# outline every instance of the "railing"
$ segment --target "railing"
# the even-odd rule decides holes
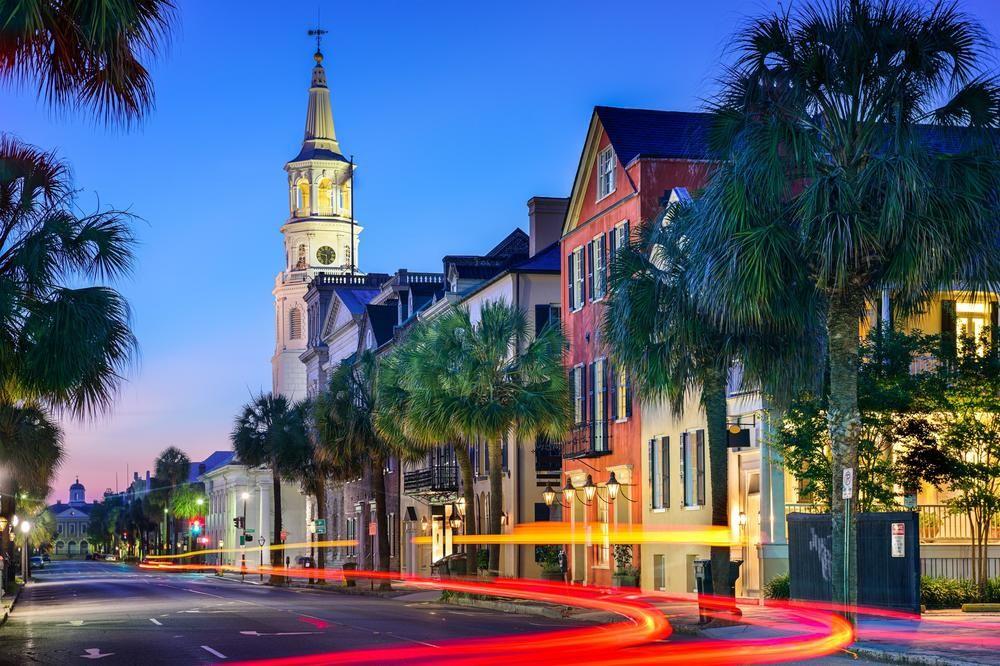
[[[458,487],[458,470],[456,465],[436,465],[423,469],[404,472],[404,493],[411,494],[426,492],[439,492],[456,491]]]
[[[444,278],[443,273],[413,272],[403,269],[398,272],[398,284],[401,286],[405,285],[426,284],[443,284]]]
[[[608,421],[592,421],[577,425],[571,430],[569,435],[562,445],[562,458],[583,458],[604,456],[611,453],[612,436]]]
[[[313,279],[313,284],[318,285],[365,287],[369,287],[375,289],[379,288],[391,278],[388,274],[376,273],[363,275],[337,274],[321,272],[316,275]]]
[[[917,510],[920,514],[919,523],[919,535],[922,543],[944,543],[948,542],[971,543],[972,531],[967,515],[963,512],[955,512],[949,505],[935,504],[923,504],[917,506]],[[785,504],[785,511],[786,515],[793,512],[806,513],[825,513],[825,509],[816,504]],[[1000,543],[1000,515],[993,520],[990,528],[988,537],[989,543]]]

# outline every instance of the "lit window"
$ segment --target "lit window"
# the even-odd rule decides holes
[[[984,351],[982,340],[982,334],[987,325],[986,321],[987,315],[987,303],[970,303],[958,302],[955,306],[956,315],[955,320],[956,335],[960,343],[960,348],[965,348],[965,345],[972,344],[980,356]]]
[[[615,191],[616,187],[615,178],[616,159],[612,147],[608,146],[599,154],[598,161],[598,200],[602,199]]]
[[[331,215],[334,211],[335,206],[334,195],[335,188],[333,186],[332,181],[328,178],[324,178],[318,183],[317,198],[318,213],[321,215]]]
[[[310,186],[308,181],[304,179],[299,179],[296,184],[296,210],[299,215],[308,214],[308,209],[310,202]]]

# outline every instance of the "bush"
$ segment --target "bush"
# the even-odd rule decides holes
[[[790,599],[790,576],[787,574],[777,576],[764,585],[764,593],[766,598],[771,599]]]
[[[987,581],[985,595],[983,601],[987,603],[1000,603],[1000,578],[994,578]]]
[[[921,603],[930,609],[951,608],[958,608],[965,603],[974,603],[980,601],[978,591],[973,581],[938,577],[922,576],[920,581],[921,587]],[[1000,583],[997,583],[996,589],[1000,592]],[[993,586],[993,580],[989,584]]]

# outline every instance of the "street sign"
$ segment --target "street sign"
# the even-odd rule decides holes
[[[899,522],[891,523],[891,558],[901,558],[905,557],[905,523]]]
[[[315,522],[315,534],[321,535],[326,533],[326,519],[317,519]]]
[[[842,499],[849,499],[853,498],[854,472],[854,468],[845,468],[843,472],[842,495]]]
[[[255,529],[247,528],[249,529],[245,529],[245,533],[251,535],[255,533]]]
[[[263,536],[258,539],[258,543],[260,546],[264,546],[266,542],[266,540]]]

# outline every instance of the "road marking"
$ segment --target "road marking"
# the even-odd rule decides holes
[[[304,632],[288,632],[266,633],[262,633],[255,631],[240,631],[241,635],[260,637],[267,636],[290,636],[311,635],[319,633],[310,631]]]
[[[201,648],[212,654],[218,658],[223,659],[228,659],[228,657],[210,647],[206,645],[202,645]]]
[[[149,618],[150,621],[155,624],[159,626],[162,626],[162,623],[156,619],[154,618]]]
[[[67,623],[60,626],[81,626],[85,623],[81,620],[72,620]]]
[[[87,648],[84,655],[78,655],[82,658],[91,659],[99,659],[104,657],[111,656],[116,653],[102,653],[100,648]]]
[[[400,639],[427,646],[436,648],[440,648],[441,646],[411,638],[392,633],[388,633],[387,635]]]

